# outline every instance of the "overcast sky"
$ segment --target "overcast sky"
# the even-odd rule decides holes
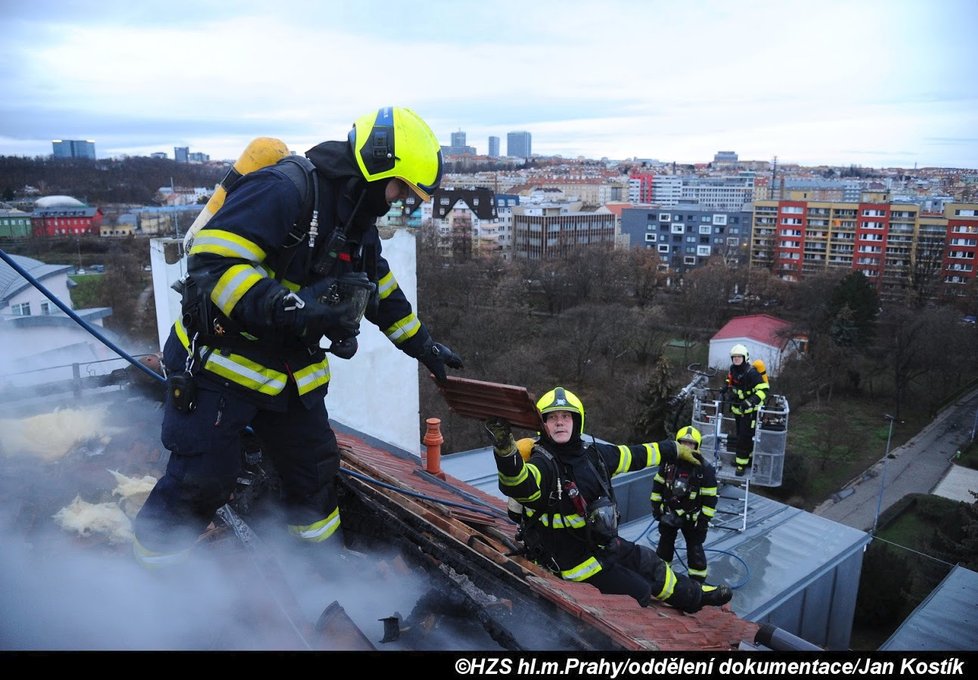
[[[499,136],[504,155],[508,131],[529,130],[534,154],[706,162],[719,150],[735,151],[741,159],[838,165],[978,167],[978,81],[975,52],[978,0],[429,0],[425,2],[390,0],[233,0],[0,0],[0,155],[48,155],[53,139],[91,139],[99,158],[164,152],[172,159],[174,146],[187,146],[214,159],[234,159],[254,136],[278,136],[300,153],[324,139],[343,139],[355,117],[383,105],[411,106],[429,122],[443,145],[460,129],[479,153],[487,153],[489,135]]]

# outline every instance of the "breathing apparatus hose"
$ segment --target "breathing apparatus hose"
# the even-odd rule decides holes
[[[0,259],[2,259],[64,312],[68,316],[108,347],[152,378],[166,383],[165,377],[155,372],[123,350],[83,319],[28,272],[24,269],[5,252],[0,248]]]

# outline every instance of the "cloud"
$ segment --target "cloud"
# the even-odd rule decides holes
[[[719,148],[737,150],[745,157],[846,164],[854,148],[868,154],[887,145],[859,141],[864,133],[845,123],[866,108],[929,101],[932,106],[918,109],[912,124],[931,135],[956,136],[975,123],[975,98],[946,108],[970,83],[969,27],[978,19],[978,6],[965,0],[929,5],[909,0],[811,3],[766,1],[734,6],[718,0],[697,3],[564,0],[441,3],[431,8],[385,0],[259,3],[41,2],[3,8],[10,42],[0,62],[0,79],[7,95],[1,109],[0,154],[28,147],[47,155],[52,138],[95,138],[99,156],[162,150],[188,145],[215,158],[233,159],[250,138],[261,135],[279,136],[301,151],[325,139],[341,139],[360,112],[389,103],[413,107],[429,121],[443,143],[459,128],[467,133],[469,143],[484,153],[489,135],[503,136],[510,130],[530,130],[535,152],[568,156],[649,157],[683,161],[708,161]],[[974,162],[974,146],[955,153],[899,131],[897,149],[910,149],[905,161],[954,165]],[[812,136],[810,119],[835,122]],[[885,132],[889,117],[873,120],[871,130]],[[790,145],[769,132],[783,128],[790,132]]]

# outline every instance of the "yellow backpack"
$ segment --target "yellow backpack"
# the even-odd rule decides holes
[[[228,190],[244,175],[266,166],[275,164],[279,161],[289,156],[289,150],[285,143],[277,138],[265,137],[258,137],[251,141],[217,187],[214,193],[188,230],[184,238],[185,251],[189,252],[194,237],[223,205]]]
[[[765,383],[769,383],[768,377],[766,372],[766,368],[765,364],[762,359],[757,359],[753,360],[752,365],[757,371],[760,375]]]

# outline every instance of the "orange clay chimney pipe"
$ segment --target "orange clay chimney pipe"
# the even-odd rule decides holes
[[[445,474],[440,468],[441,445],[444,441],[443,437],[440,431],[440,426],[441,420],[437,418],[426,418],[427,429],[422,441],[426,446],[426,450],[423,462],[426,471],[431,474],[441,479],[445,479]]]

